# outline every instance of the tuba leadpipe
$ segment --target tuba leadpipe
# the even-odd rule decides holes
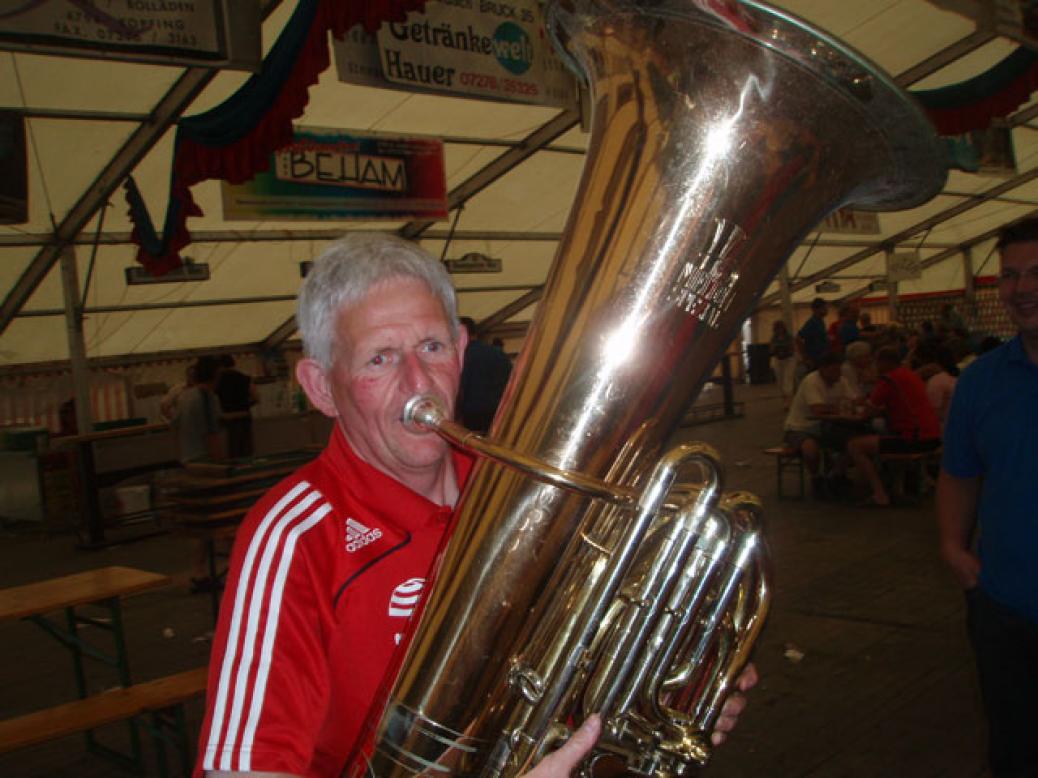
[[[473,437],[419,401],[412,422],[482,453],[460,499],[451,540],[439,561],[406,655],[351,774],[517,776],[589,713],[601,712],[605,728],[591,763],[614,759],[637,775],[682,775],[707,762],[712,725],[763,624],[769,596],[759,502],[742,492],[724,494],[718,456],[702,443],[662,451],[689,403],[775,273],[813,226],[843,205],[890,210],[921,204],[938,192],[946,175],[932,128],[911,100],[881,71],[848,47],[794,17],[758,2],[679,0],[560,0],[547,8],[549,32],[589,91],[592,131],[579,189],[537,312],[488,438]],[[677,488],[687,470],[699,470],[697,484]]]

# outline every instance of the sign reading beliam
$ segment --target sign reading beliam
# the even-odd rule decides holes
[[[275,176],[280,181],[339,187],[343,186],[392,192],[407,192],[407,174],[403,159],[399,157],[371,155],[318,144],[299,144],[275,153]]]
[[[285,219],[312,219],[445,218],[447,214],[445,169],[442,142],[437,139],[408,137],[356,136],[337,130],[296,128],[295,142],[274,153],[269,170],[240,185],[223,182],[224,216],[228,220]]]

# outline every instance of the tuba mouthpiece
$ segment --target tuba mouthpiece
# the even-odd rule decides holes
[[[416,395],[407,401],[404,407],[401,419],[405,426],[415,432],[433,432],[441,422],[447,420],[447,412],[439,399],[431,395]]]

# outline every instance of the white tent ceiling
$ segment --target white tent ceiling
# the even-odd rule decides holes
[[[461,313],[482,321],[513,303],[545,279],[555,246],[573,199],[587,141],[572,115],[551,108],[422,95],[341,84],[331,67],[313,89],[300,125],[443,137],[446,141],[447,181],[454,205],[464,205],[449,256],[477,251],[503,259],[503,273],[457,276]],[[361,228],[401,229],[405,222],[224,222],[219,182],[207,181],[191,190],[206,215],[188,220],[196,241],[183,253],[212,267],[212,279],[203,283],[127,287],[122,270],[134,262],[135,247],[123,241],[132,228],[121,189],[109,198],[86,298],[85,338],[89,357],[111,357],[224,346],[251,347],[288,334],[301,261],[316,256],[334,233]],[[0,285],[9,306],[38,260],[42,244],[73,207],[184,72],[178,68],[4,52],[0,56],[0,106],[28,111],[30,222],[0,229]],[[919,281],[901,283],[901,293],[962,287],[963,270],[952,249],[1038,207],[1038,133],[1028,123],[1034,102],[1016,113],[1013,132],[1019,174],[1017,179],[952,172],[943,194],[915,210],[880,216],[881,236],[844,236],[825,233],[812,249],[808,240],[790,259],[798,301],[814,295],[813,283],[826,278],[883,274],[883,244],[893,241],[936,261]],[[1016,48],[1015,42],[977,34],[973,22],[921,0],[878,0],[864,4],[830,0],[786,0],[776,3],[850,43],[912,88],[933,88],[962,81],[988,68]],[[68,355],[59,264],[55,262],[0,335],[0,366],[66,359]],[[161,224],[168,187],[173,131],[169,131],[131,168],[157,224]],[[242,73],[220,72],[186,109],[187,116],[219,104],[244,81]],[[515,144],[548,124],[565,129],[514,167],[500,164],[517,154]],[[99,215],[94,213],[80,233],[76,249],[81,285],[87,277]],[[264,22],[264,45],[271,45],[294,5],[285,2]],[[442,222],[419,234],[424,246],[439,256],[450,223]],[[461,184],[485,174],[490,182],[469,198]],[[845,279],[842,294],[862,288],[868,279]],[[973,248],[979,263],[989,251],[990,239]],[[530,307],[510,312],[514,321],[529,319]],[[496,178],[485,171],[488,165],[508,170]],[[479,293],[477,287],[508,287]]]

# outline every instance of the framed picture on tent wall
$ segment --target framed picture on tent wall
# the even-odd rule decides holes
[[[150,62],[174,65],[196,65],[258,71],[262,59],[260,3],[232,0],[193,0],[189,2],[148,2],[144,0],[124,0],[118,3],[95,0],[3,0],[0,4],[0,48],[38,53]]]
[[[339,129],[295,128],[295,142],[273,154],[268,169],[242,184],[222,183],[224,219],[231,220],[399,219],[403,218],[444,219],[447,215],[445,166],[442,141],[434,138],[351,134]]]

